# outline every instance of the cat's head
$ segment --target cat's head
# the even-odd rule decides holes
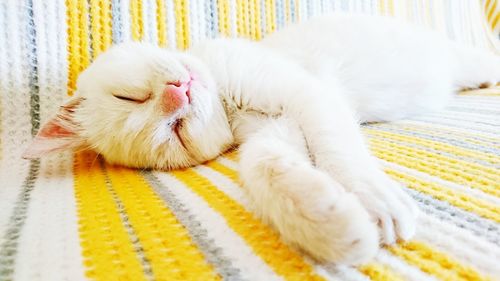
[[[48,121],[39,131],[33,142],[24,154],[24,158],[36,158],[51,152],[75,148],[91,149],[101,154],[108,162],[134,167],[167,169],[190,166],[214,157],[230,145],[232,138],[226,116],[219,100],[214,81],[206,67],[202,62],[187,54],[161,49],[154,46],[141,43],[126,43],[114,47],[102,54],[78,77],[76,94],[60,108],[55,117]]]

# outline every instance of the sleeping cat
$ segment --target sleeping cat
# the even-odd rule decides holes
[[[89,148],[101,154],[108,162],[132,167],[168,170],[195,165],[214,158],[235,145],[240,145],[240,176],[257,216],[277,230],[285,241],[303,250],[319,261],[355,264],[368,260],[376,253],[380,243],[391,244],[398,239],[409,239],[415,233],[417,206],[399,185],[384,173],[366,146],[359,128],[359,122],[389,121],[441,108],[459,87],[475,87],[484,82],[495,83],[500,79],[500,59],[492,54],[455,45],[431,32],[386,18],[338,15],[323,17],[288,27],[258,42],[236,39],[220,39],[203,42],[184,52],[167,50],[143,43],[126,43],[115,46],[97,58],[79,77],[75,94],[42,128],[25,154],[25,158],[35,158],[50,152],[73,148]]]

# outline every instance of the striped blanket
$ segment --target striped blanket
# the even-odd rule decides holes
[[[141,0],[0,0],[0,280],[284,280],[500,280],[500,88],[463,92],[445,110],[397,122],[365,125],[363,129],[373,152],[380,160],[386,172],[404,185],[403,189],[416,200],[422,212],[416,236],[410,241],[383,248],[374,260],[357,268],[318,264],[282,242],[276,232],[253,216],[248,201],[237,179],[238,151],[231,151],[217,159],[190,169],[168,172],[128,169],[107,164],[93,152],[65,153],[31,161],[21,160],[20,156],[39,127],[74,89],[76,77],[92,60],[113,43],[131,40],[143,40],[171,48],[183,49],[203,38],[223,36],[238,36],[259,39],[291,22],[304,20],[329,11],[340,11],[387,15],[402,18],[432,27],[462,43],[499,50],[500,2],[495,0],[478,1],[474,0],[248,0]]]

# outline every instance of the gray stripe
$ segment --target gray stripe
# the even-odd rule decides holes
[[[18,241],[21,234],[21,231],[27,219],[27,213],[31,196],[31,192],[34,188],[34,184],[39,172],[40,166],[40,159],[35,159],[30,162],[29,172],[27,177],[24,182],[16,203],[6,227],[6,231],[2,239],[4,241],[0,246],[0,281],[4,281],[11,280],[14,272],[15,259],[18,249]]]
[[[197,244],[205,256],[208,262],[214,265],[218,273],[226,280],[243,280],[238,269],[232,266],[231,260],[224,256],[223,250],[217,246],[213,240],[208,237],[207,232],[184,205],[177,199],[168,186],[163,185],[150,171],[142,173],[158,195],[165,201],[178,220],[186,227],[192,240]]]
[[[18,249],[18,241],[27,218],[27,213],[31,197],[31,193],[40,170],[40,159],[30,160],[28,175],[23,184],[23,187],[16,201],[2,238],[3,243],[0,246],[0,281],[12,280],[14,272],[15,263],[15,259]],[[30,113],[32,129],[30,134],[35,135],[39,128],[40,123],[39,104],[38,70],[36,52],[36,32],[33,13],[33,0],[27,0],[26,6],[27,18],[28,19],[27,30],[28,41],[26,46],[29,52],[28,57],[28,62],[31,67],[29,74],[30,100]]]
[[[454,121],[450,120],[449,118],[445,118],[426,116],[422,116],[417,118],[413,118],[409,121],[418,121],[423,122],[429,124],[437,124],[450,127],[451,128],[461,128],[479,132],[493,135],[497,135],[497,133],[495,133],[494,129],[488,129],[476,127],[475,128],[474,124],[470,124],[470,121],[465,120],[461,120],[464,122]],[[467,122],[468,124],[465,123]]]
[[[208,1],[205,1],[205,9],[206,17],[206,23],[205,23],[207,28],[206,30],[206,34],[207,38],[214,38],[218,36],[218,13],[216,0],[212,0]]]
[[[28,44],[29,52],[29,63],[31,67],[31,70],[29,74],[30,100],[30,104],[31,108],[30,111],[32,128],[31,132],[33,136],[36,134],[40,126],[40,105],[38,75],[38,66],[36,48],[36,30],[34,21],[33,8],[33,0],[28,0],[28,8],[27,6],[29,22],[28,23],[28,31],[27,31],[29,40]]]
[[[106,169],[104,161],[101,157],[99,161],[100,162],[101,168],[105,177],[105,181],[108,192],[110,193],[116,205],[116,207],[123,225],[126,230],[131,242],[132,242],[133,248],[143,268],[145,276],[148,280],[154,280],[152,268],[149,260],[146,256],[144,249],[135,231],[132,226],[129,222],[129,219],[122,201],[120,199],[114,190]]]
[[[115,44],[120,43],[123,41],[122,30],[122,23],[120,7],[120,0],[112,0],[111,4],[112,16],[112,29],[113,43]]]
[[[451,111],[446,111],[444,110],[440,112],[431,112],[426,114],[427,116],[437,118],[442,118],[459,121],[460,122],[467,122],[475,124],[481,124],[485,127],[496,127],[500,126],[499,122],[495,118],[491,118],[491,116],[479,114],[472,114],[468,113]]]
[[[469,128],[461,129],[457,126],[447,125],[441,125],[436,122],[429,123],[429,122],[414,120],[408,120],[392,124],[390,123],[385,123],[382,125],[387,126],[389,125],[394,126],[398,126],[398,125],[414,127],[421,129],[427,130],[431,128],[435,130],[450,136],[452,138],[458,134],[458,136],[482,142],[488,143],[488,145],[499,145],[500,141],[495,141],[495,137],[486,135],[478,135],[478,132],[473,129],[475,128]]]
[[[433,123],[437,121],[444,121],[441,123],[450,124],[452,121],[451,126],[458,127],[472,128],[481,132],[486,132],[492,134],[497,134],[497,129],[492,127],[497,127],[499,124],[493,124],[486,122],[470,119],[472,118],[458,118],[454,116],[451,116],[443,114],[437,114],[429,113],[424,116],[417,117],[413,120],[421,120]],[[477,128],[477,124],[484,126],[481,128]],[[469,126],[467,127],[467,123]]]
[[[418,203],[420,210],[427,214],[431,215],[445,221],[447,221],[471,233],[479,238],[482,238],[490,242],[500,246],[500,224],[472,213],[453,206],[446,202],[436,199],[431,196],[417,191],[410,188],[405,188],[405,191],[409,193]]]

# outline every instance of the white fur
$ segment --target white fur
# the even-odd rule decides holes
[[[169,169],[194,165],[215,157],[232,145],[241,144],[241,179],[257,215],[279,231],[284,240],[299,247],[320,261],[330,261],[353,264],[368,260],[377,250],[380,237],[385,244],[394,243],[397,238],[408,239],[414,234],[417,207],[395,182],[385,175],[367,149],[357,121],[387,121],[440,108],[458,87],[473,87],[485,82],[497,82],[500,77],[499,59],[490,54],[455,46],[431,32],[387,19],[356,16],[328,16],[293,26],[269,36],[260,43],[234,39],[222,39],[203,42],[184,53],[163,50],[146,44],[130,43],[117,46],[100,56],[79,78],[76,98],[82,100],[76,111],[65,118],[73,119],[75,139],[102,154],[108,161],[134,167]],[[192,103],[171,114],[162,113],[159,101],[166,83],[187,79],[191,72],[195,79],[191,88]],[[172,123],[180,117],[183,121],[179,131],[182,142],[176,137]],[[50,136],[39,136],[28,155],[38,152],[37,143],[45,143]],[[113,96],[117,94],[131,98],[148,99],[141,103],[120,100]]]

